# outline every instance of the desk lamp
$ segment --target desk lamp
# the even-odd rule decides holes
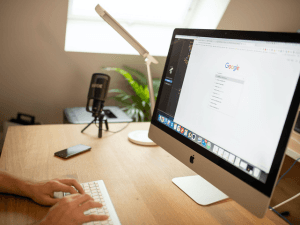
[[[134,48],[139,52],[139,54],[145,58],[145,60],[147,68],[147,72],[148,86],[150,99],[151,113],[150,111],[151,118],[154,110],[155,102],[152,78],[150,69],[150,65],[153,61],[153,63],[157,64],[158,62],[155,58],[151,56],[147,50],[135,39],[107,12],[98,4],[95,8],[96,12],[115,30]],[[152,140],[148,138],[148,130],[139,130],[128,133],[128,138],[131,142],[142,145],[156,145]]]

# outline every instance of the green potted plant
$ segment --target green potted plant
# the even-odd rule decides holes
[[[130,92],[119,89],[112,89],[108,91],[111,93],[118,93],[111,98],[118,102],[122,108],[121,109],[125,111],[127,115],[135,121],[150,121],[151,118],[150,113],[150,100],[148,87],[147,78],[143,73],[135,69],[125,66],[123,67],[127,70],[120,69],[122,68],[108,67],[104,68],[105,70],[114,71],[122,75],[127,81],[131,87],[134,94],[131,94]],[[155,99],[156,100],[160,83],[160,79],[156,78],[153,78],[153,87],[154,91]],[[134,80],[133,75],[135,78]]]

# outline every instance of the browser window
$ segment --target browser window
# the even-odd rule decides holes
[[[158,120],[220,157],[256,178],[264,182],[270,170],[297,81],[299,76],[300,68],[300,51],[291,50],[291,44],[266,42],[262,41],[247,41],[215,38],[195,37],[177,35],[174,44],[168,70],[168,74],[163,85],[162,94],[164,99],[157,108],[161,111]]]

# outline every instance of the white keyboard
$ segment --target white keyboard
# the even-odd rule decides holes
[[[90,225],[96,224],[99,225],[121,225],[121,224],[118,217],[111,200],[107,190],[103,181],[104,180],[97,180],[99,181],[95,181],[84,183],[80,183],[83,188],[86,194],[89,194],[96,202],[100,202],[103,206],[102,208],[95,208],[84,212],[85,215],[95,214],[102,215],[108,215],[109,219],[105,221],[98,221],[85,223],[83,224]],[[64,193],[64,196],[70,195],[70,193]]]

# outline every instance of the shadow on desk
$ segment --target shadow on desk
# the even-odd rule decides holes
[[[47,214],[50,207],[44,206],[42,206],[36,203],[32,200],[28,198],[15,195],[7,194],[0,194],[0,221],[0,225],[15,224],[31,224],[40,220]],[[6,215],[6,216],[1,215],[3,213],[7,214]]]

